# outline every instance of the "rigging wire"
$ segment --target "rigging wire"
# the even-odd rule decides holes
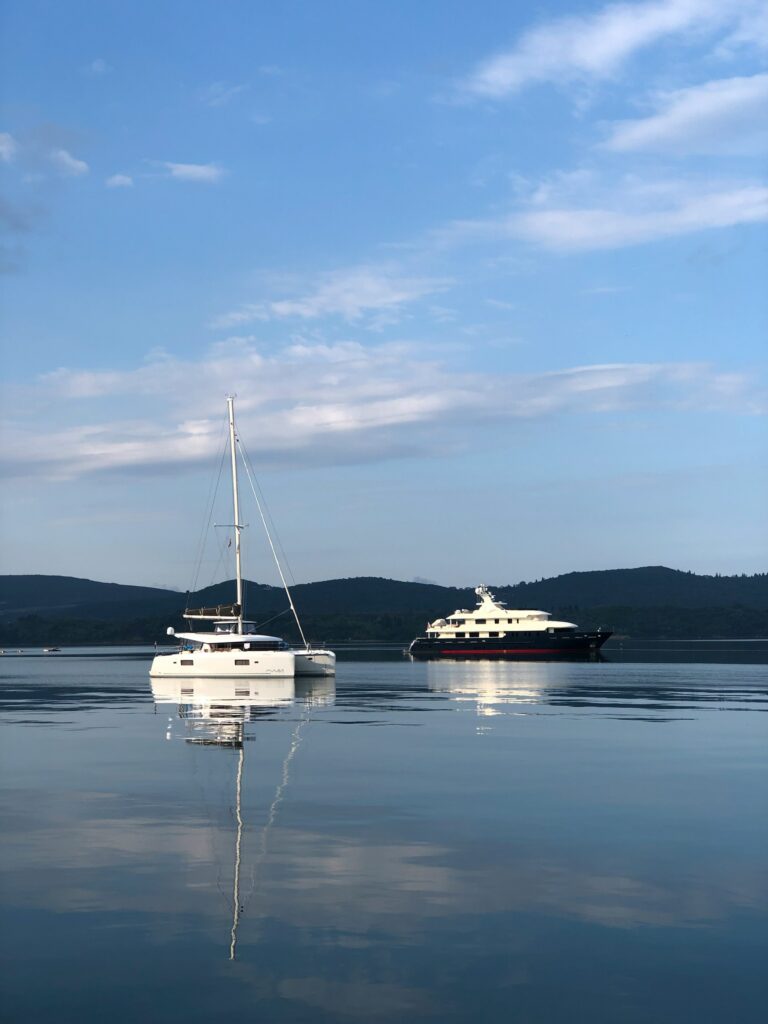
[[[210,578],[209,586],[212,586],[217,580],[220,568],[222,566],[226,552],[231,543],[231,537],[227,536],[220,537],[216,533],[215,535],[219,553],[218,558]]]
[[[267,501],[262,488],[253,469],[253,464],[243,442],[238,439],[241,449],[244,461],[251,467],[251,471],[270,527],[271,534],[274,536],[282,558],[282,562],[285,566],[289,577],[293,586],[296,586],[296,581],[289,561],[273,518]]]
[[[195,559],[192,583],[187,595],[196,591],[204,552],[206,537],[210,526],[223,468],[226,451],[226,447],[223,443],[226,431],[225,423],[219,443],[221,450],[217,475],[211,486],[206,504],[208,513],[201,530],[196,550],[197,554]]]
[[[254,629],[258,631],[259,630],[273,621],[287,614],[291,611],[290,606],[277,613],[268,619],[255,624]]]
[[[291,609],[293,613],[302,642],[307,650],[310,646],[307,641],[287,582],[283,571],[282,566],[273,542],[272,537],[254,481],[249,464],[244,452],[239,438],[237,438],[237,444],[242,456],[243,462],[261,520],[265,530],[271,551]]]

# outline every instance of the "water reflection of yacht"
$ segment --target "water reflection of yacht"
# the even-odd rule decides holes
[[[290,706],[297,697],[307,710],[322,705],[332,704],[335,698],[335,682],[332,676],[309,676],[296,678],[257,678],[245,679],[192,677],[186,678],[152,677],[151,682],[154,703],[177,705],[179,718],[185,722],[187,742],[196,746],[226,748],[237,751],[234,803],[235,827],[233,859],[232,915],[228,956],[234,961],[237,957],[238,926],[245,907],[241,891],[244,827],[242,800],[245,754],[246,724],[271,711]],[[271,802],[261,834],[260,860],[267,855],[267,835],[275,822],[279,806],[288,783],[291,762],[299,748],[302,729],[308,721],[308,714],[301,717],[294,726],[289,746],[284,758],[278,784]],[[170,725],[165,738],[171,739]],[[255,864],[252,873],[255,878]]]
[[[431,691],[448,693],[454,700],[475,702],[479,714],[492,715],[498,713],[495,709],[498,705],[535,703],[541,701],[548,690],[556,685],[553,666],[544,662],[517,664],[494,661],[471,663],[442,661],[429,663],[427,667],[427,685]]]
[[[170,703],[198,707],[202,715],[209,708],[221,703],[227,707],[270,707],[292,704],[295,692],[295,680],[291,678],[253,678],[249,679],[193,677],[183,678],[175,677],[151,677],[151,686],[155,703]]]

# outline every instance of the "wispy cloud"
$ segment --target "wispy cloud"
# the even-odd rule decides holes
[[[521,198],[513,211],[499,217],[455,222],[437,233],[438,241],[448,245],[485,241],[521,240],[555,252],[572,252],[627,247],[718,228],[728,228],[768,220],[768,187],[755,182],[705,182],[688,178],[657,180],[629,176],[615,182],[592,171],[556,175],[534,188],[526,199]]]
[[[765,409],[757,383],[747,374],[720,371],[708,365],[654,363],[593,365],[535,374],[466,373],[427,357],[414,345],[394,344],[366,347],[352,341],[331,345],[299,341],[267,357],[249,342],[237,341],[215,345],[200,361],[159,356],[132,371],[56,371],[37,381],[34,398],[45,403],[48,415],[71,421],[59,428],[35,415],[25,422],[22,411],[6,429],[5,461],[9,472],[76,476],[88,472],[185,467],[212,455],[221,437],[221,395],[237,389],[241,428],[259,459],[338,463],[387,459],[394,456],[440,454],[451,437],[451,450],[465,442],[473,425],[574,414],[593,415],[639,409],[718,410],[746,413]],[[116,411],[121,401],[135,413],[122,421]]]
[[[615,74],[624,62],[646,47],[671,37],[684,42],[700,41],[701,34],[732,26],[735,32],[758,7],[758,0],[651,0],[651,2],[610,4],[593,14],[553,19],[525,32],[510,49],[482,62],[460,85],[460,91],[469,96],[497,98],[512,94],[531,84],[545,82],[563,83],[607,78]]]
[[[246,304],[235,310],[217,317],[213,322],[213,327],[229,327],[249,322],[277,318],[315,319],[330,316],[339,316],[349,321],[355,321],[370,313],[396,313],[403,305],[443,290],[451,283],[445,278],[408,276],[401,269],[364,265],[322,275],[306,293],[296,297]]]
[[[128,175],[118,173],[107,178],[105,182],[106,186],[110,188],[122,188],[131,187],[134,185],[134,181],[132,177]]]
[[[18,151],[18,145],[15,139],[10,133],[0,132],[0,162],[6,163],[10,163],[16,158]]]
[[[89,167],[86,162],[75,157],[67,150],[63,148],[57,148],[51,150],[48,155],[50,161],[57,170],[62,174],[66,176],[75,177],[84,175],[88,173]]]
[[[238,95],[247,90],[248,84],[232,84],[222,81],[218,81],[211,84],[200,91],[200,100],[205,106],[214,108],[223,106],[229,103]]]
[[[768,148],[768,73],[710,81],[688,88],[657,94],[654,98],[655,113],[645,118],[615,122],[605,148],[618,152],[626,152],[646,150],[666,153],[721,154],[728,152],[754,152]]]
[[[214,163],[202,164],[179,163],[162,161],[161,166],[165,168],[168,177],[178,180],[199,183],[214,183],[220,180],[227,172],[219,165]]]
[[[110,72],[112,68],[104,58],[96,58],[84,68],[86,73],[97,77],[102,76]]]
[[[508,226],[510,234],[552,250],[571,251],[620,248],[717,228],[725,228],[768,220],[768,187],[755,185],[727,188],[686,188],[675,182],[668,188],[649,191],[627,188],[614,195],[609,204],[601,207],[559,207],[555,205],[518,214],[509,219]]]

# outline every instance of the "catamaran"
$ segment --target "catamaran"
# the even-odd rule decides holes
[[[289,677],[296,675],[331,675],[335,673],[335,652],[326,649],[313,647],[306,639],[259,500],[254,487],[254,495],[274,558],[304,646],[294,648],[279,637],[258,633],[254,623],[243,618],[244,596],[242,570],[241,533],[244,527],[240,517],[237,452],[239,443],[235,426],[234,399],[230,395],[227,400],[232,487],[236,588],[235,602],[229,605],[184,610],[183,617],[191,623],[205,621],[213,623],[207,631],[176,632],[172,626],[166,632],[180,642],[175,652],[158,654],[154,657],[150,671],[150,677],[242,677],[246,678]]]

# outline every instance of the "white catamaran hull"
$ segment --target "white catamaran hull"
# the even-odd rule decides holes
[[[209,678],[291,678],[295,675],[296,660],[292,651],[205,651],[195,650],[155,656],[150,671],[150,677]]]
[[[336,656],[334,652],[324,649],[309,649],[293,650],[295,661],[295,676],[334,676],[336,669]]]

